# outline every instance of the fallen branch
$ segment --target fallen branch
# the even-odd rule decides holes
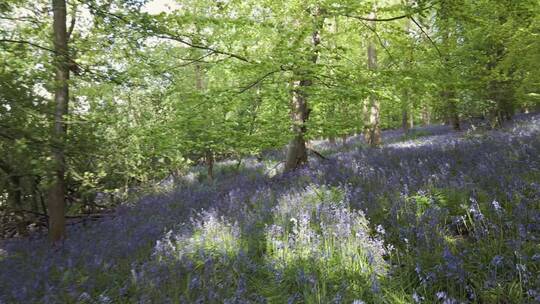
[[[284,161],[281,161],[279,162],[271,168],[265,172],[265,175],[269,175],[267,174],[269,173],[273,170],[274,170],[282,163],[284,163]]]

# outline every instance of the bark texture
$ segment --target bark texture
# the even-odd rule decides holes
[[[214,178],[214,174],[213,170],[214,164],[214,157],[213,152],[209,150],[209,151],[206,152],[205,160],[207,167],[207,177],[209,182],[213,182]]]
[[[402,131],[403,129],[404,133],[408,133],[409,131],[410,124],[409,123],[409,116],[408,111],[406,106],[403,106],[402,111]]]
[[[306,144],[304,136],[307,130],[305,124],[309,117],[309,111],[306,98],[301,88],[311,85],[310,81],[303,80],[305,81],[295,81],[293,84],[291,111],[292,129],[294,136],[289,144],[286,158],[285,171],[291,171],[306,163],[308,159],[307,154]]]
[[[53,0],[53,23],[54,39],[55,61],[56,70],[55,75],[55,94],[54,98],[55,102],[54,127],[52,137],[52,154],[54,162],[54,167],[51,187],[48,193],[49,231],[49,237],[52,243],[56,244],[65,238],[65,202],[66,190],[65,179],[66,165],[64,149],[65,140],[67,132],[67,126],[65,122],[65,117],[68,113],[69,87],[68,83],[69,79],[69,66],[68,37],[66,25],[66,0]]]
[[[410,94],[411,90],[410,86],[405,85],[402,91],[401,107],[402,113],[402,129],[406,135],[412,127],[412,110],[410,99]],[[413,62],[413,53],[411,50],[406,56],[404,63],[404,70],[408,73],[411,71]],[[404,30],[408,37],[410,34],[412,21],[408,21],[405,26]],[[414,45],[409,45],[410,48],[413,49]],[[410,5],[409,1],[406,2]],[[408,119],[411,118],[411,120]]]
[[[308,75],[303,75],[303,80],[293,81],[292,86],[291,113],[293,139],[289,142],[285,165],[285,171],[291,171],[296,169],[307,162],[308,160],[305,136],[307,130],[306,123],[308,121],[310,111],[307,100],[306,92],[307,88],[311,86],[312,82]],[[311,58],[310,59],[313,64],[317,63],[319,55],[318,48],[321,42],[320,32],[323,26],[324,19],[322,17],[321,9],[317,7],[312,12],[313,21],[312,44]]]
[[[378,99],[376,95],[372,93],[368,101],[368,106],[366,107],[366,111],[364,136],[367,143],[371,146],[375,147],[381,145],[380,117],[380,104]],[[371,71],[377,71],[377,54],[375,37],[372,36],[369,41],[367,53],[368,61],[368,69]],[[375,10],[369,14],[369,19],[376,19],[376,15]],[[372,29],[375,29],[376,22],[371,22]]]

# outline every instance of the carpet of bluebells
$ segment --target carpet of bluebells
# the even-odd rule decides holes
[[[177,182],[174,189],[147,196],[136,202],[119,207],[112,216],[98,222],[70,227],[68,238],[61,249],[52,249],[43,236],[0,242],[0,303],[407,303],[540,303],[540,115],[527,115],[502,129],[487,131],[469,127],[465,132],[454,132],[444,125],[418,128],[406,135],[398,131],[385,131],[383,148],[367,148],[358,137],[349,139],[345,144],[314,143],[314,147],[328,158],[313,157],[309,166],[290,174],[276,174],[283,152],[268,153],[262,162],[247,158],[237,171],[236,164],[220,163],[214,184],[205,183],[203,174]]]

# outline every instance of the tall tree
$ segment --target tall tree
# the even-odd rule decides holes
[[[369,97],[368,104],[366,108],[365,134],[364,135],[366,142],[371,146],[379,146],[381,143],[380,118],[380,103],[376,94],[372,92]],[[373,30],[373,34],[371,34],[367,50],[367,62],[368,68],[374,75],[377,69],[377,63],[376,36],[375,32],[376,28],[376,21],[372,21],[371,26]],[[369,19],[376,20],[376,8],[369,14]],[[371,91],[375,90],[375,85],[374,84]],[[371,79],[375,79],[373,74]]]
[[[402,113],[402,128],[405,133],[408,133],[409,129],[412,128],[413,119],[411,118],[409,122],[409,114],[412,116],[412,109],[410,109],[410,85],[404,85],[402,91],[401,109]],[[405,52],[407,52],[404,59],[404,69],[407,74],[409,74],[411,68],[412,62],[412,45],[408,43],[409,49]],[[405,32],[406,36],[410,36],[411,26],[412,21],[408,21],[405,26]],[[407,42],[410,39],[406,39]]]
[[[292,85],[291,116],[292,122],[293,139],[289,143],[286,159],[285,167],[285,171],[292,171],[308,161],[305,136],[307,130],[306,123],[309,118],[310,111],[307,98],[307,90],[313,83],[312,79],[313,75],[308,75],[312,73],[308,68],[308,72],[303,71],[298,76],[302,77],[302,80],[293,80]],[[324,19],[321,7],[317,4],[312,9],[311,16],[313,25],[313,29],[311,35],[311,56],[310,60],[313,65],[317,63],[319,56],[319,52],[318,47],[321,42],[321,31],[324,23]]]
[[[460,130],[460,120],[454,81],[453,74],[454,73],[451,58],[451,45],[450,41],[451,37],[450,18],[451,10],[454,9],[450,6],[454,3],[449,2],[451,1],[446,2],[442,1],[438,15],[440,21],[439,26],[439,31],[441,36],[444,53],[442,55],[442,66],[439,71],[441,73],[440,77],[442,81],[442,88],[440,94],[441,99],[445,106],[446,110],[447,120],[452,126],[454,130]]]
[[[52,150],[54,165],[52,180],[52,184],[48,194],[49,226],[49,236],[54,245],[65,238],[65,201],[66,193],[65,174],[67,169],[65,155],[65,147],[67,131],[67,125],[65,121],[68,112],[70,68],[69,70],[68,34],[66,23],[66,17],[67,13],[65,0],[53,0],[53,20],[54,42],[54,61],[56,70],[55,75],[54,97],[55,105],[53,134],[51,138]]]

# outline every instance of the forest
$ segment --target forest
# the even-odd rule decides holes
[[[0,0],[0,303],[380,303],[503,304],[540,303],[540,1],[530,0]]]

